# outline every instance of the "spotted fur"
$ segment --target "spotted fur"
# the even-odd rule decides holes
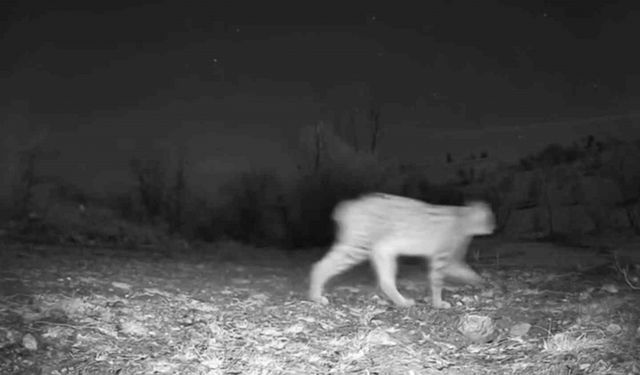
[[[337,227],[335,242],[324,258],[314,264],[311,270],[309,296],[311,300],[324,304],[329,302],[322,294],[324,285],[333,277],[368,259],[372,261],[382,292],[399,307],[413,306],[414,300],[403,297],[398,291],[396,285],[397,257],[401,255],[424,257],[429,261],[429,275],[433,304],[436,308],[447,308],[451,305],[441,299],[445,276],[472,284],[480,283],[483,279],[464,262],[469,242],[473,236],[491,234],[495,228],[495,218],[490,208],[485,202],[471,202],[464,206],[449,206],[435,205],[404,197],[378,193],[364,195],[357,199],[339,203],[334,210],[333,217]]]

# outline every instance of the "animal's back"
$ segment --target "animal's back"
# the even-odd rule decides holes
[[[380,241],[391,237],[408,242],[413,242],[422,244],[421,249],[415,249],[416,255],[431,255],[424,253],[438,250],[442,241],[449,237],[447,234],[455,230],[458,208],[451,206],[437,206],[409,198],[378,193],[373,193],[357,199],[340,203],[334,211],[333,217],[336,222],[338,229],[337,241],[356,247],[369,249]],[[406,252],[413,252],[409,248]]]

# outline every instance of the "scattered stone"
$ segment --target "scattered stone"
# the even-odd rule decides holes
[[[577,367],[582,371],[587,371],[591,366],[591,364],[587,363],[582,363]]]
[[[591,298],[593,293],[594,289],[593,287],[590,287],[580,293],[579,296],[579,300],[581,301],[585,301]]]
[[[398,343],[385,331],[381,329],[374,329],[367,335],[366,339],[367,343],[372,345],[389,346],[394,346]]]
[[[485,343],[490,341],[494,337],[494,333],[496,332],[494,323],[490,317],[477,315],[466,315],[461,320],[458,329],[465,337],[474,343]]]
[[[476,300],[474,297],[470,296],[461,296],[460,299],[463,305],[470,305],[476,301]]]
[[[486,290],[485,290],[480,293],[481,297],[486,298],[493,298],[495,293],[496,292],[492,289],[488,289]]]
[[[609,283],[604,285],[603,285],[601,289],[602,290],[613,294],[618,293],[619,290],[617,286],[613,284]]]
[[[304,328],[304,325],[301,323],[298,323],[294,324],[285,329],[285,332],[289,334],[295,334],[303,332]]]
[[[523,336],[526,335],[529,331],[531,327],[530,323],[523,322],[522,323],[518,323],[514,325],[510,328],[509,335],[514,338],[518,338]]]
[[[112,286],[118,289],[125,290],[129,290],[131,289],[131,285],[127,284],[128,283],[114,281],[114,282],[111,283]]]
[[[619,333],[622,331],[622,327],[620,325],[613,323],[612,323],[608,325],[606,329],[610,334],[614,334],[614,335]]]
[[[19,333],[14,330],[8,329],[9,328],[0,327],[0,348],[3,348],[10,345],[15,344],[20,341],[19,340],[19,336],[20,337]]]
[[[25,349],[32,351],[36,351],[38,348],[38,343],[35,337],[28,333],[23,336],[22,340],[22,344]]]
[[[119,326],[121,332],[127,335],[134,336],[143,337],[148,335],[149,333],[147,329],[143,324],[136,322],[122,321]]]

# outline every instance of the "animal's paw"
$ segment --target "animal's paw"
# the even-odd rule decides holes
[[[415,305],[415,301],[412,299],[403,298],[402,300],[395,301],[396,306],[403,308],[407,308]]]
[[[440,309],[447,309],[451,308],[451,304],[445,301],[441,301],[437,302],[434,302],[434,307]]]
[[[322,305],[326,305],[329,304],[329,301],[325,296],[319,295],[315,296],[310,296],[310,299],[314,302]]]

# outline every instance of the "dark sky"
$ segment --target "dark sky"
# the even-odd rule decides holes
[[[413,159],[423,151],[415,135],[441,131],[484,130],[502,126],[512,133],[513,126],[568,118],[624,114],[640,108],[640,54],[637,47],[640,34],[640,7],[636,1],[424,1],[422,8],[400,7],[389,1],[384,7],[343,2],[340,6],[302,4],[297,8],[235,3],[235,9],[217,2],[149,2],[147,1],[24,1],[2,2],[0,26],[0,105],[12,132],[16,132],[16,114],[34,128],[45,127],[48,142],[63,149],[64,169],[81,157],[87,164],[123,159],[143,150],[188,149],[192,158],[227,165],[231,169],[253,157],[264,161],[263,152],[282,159],[300,127],[371,102],[381,104],[381,118],[387,129],[382,147],[387,154]],[[431,153],[440,153],[461,147],[453,139]],[[98,147],[86,147],[88,142],[104,142]]]
[[[306,82],[321,98],[330,87],[343,82],[364,81],[373,86],[382,101],[414,102],[421,95],[434,100],[433,93],[447,106],[466,105],[472,120],[479,120],[486,114],[561,112],[569,106],[611,107],[638,93],[638,74],[640,55],[635,47],[640,31],[640,14],[633,2],[579,1],[546,2],[542,1],[429,1],[423,9],[366,8],[344,5],[339,8],[306,6],[300,9],[245,6],[239,9],[209,5],[189,5],[176,1],[154,6],[135,1],[57,2],[24,1],[7,10],[8,21],[2,44],[8,75],[15,77],[11,98],[28,96],[33,111],[92,111],[137,104],[165,89],[172,92],[165,95],[199,97],[206,93],[224,95],[244,80],[260,78],[278,82]],[[50,90],[41,88],[48,84],[65,86],[65,96],[52,102]],[[553,97],[545,100],[542,92],[551,92]],[[529,99],[537,99],[540,103],[528,104]],[[520,92],[521,98],[514,98],[514,91]]]

